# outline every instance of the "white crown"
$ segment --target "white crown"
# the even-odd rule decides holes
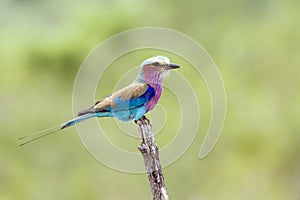
[[[141,66],[143,66],[151,64],[156,62],[162,65],[169,65],[170,63],[170,62],[169,58],[168,58],[164,56],[157,56],[149,58],[142,62]]]

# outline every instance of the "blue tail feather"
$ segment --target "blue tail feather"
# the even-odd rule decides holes
[[[76,124],[83,121],[93,117],[96,117],[96,113],[89,113],[91,114],[86,114],[78,117],[66,122],[65,123],[61,125],[61,129],[63,129]]]
[[[22,146],[38,139],[46,136],[52,134],[56,133],[67,127],[69,127],[83,121],[93,117],[105,117],[112,116],[112,114],[108,112],[102,112],[98,113],[89,113],[78,117],[66,122],[61,125],[55,126],[48,129],[31,134],[23,137],[18,138],[24,142],[19,145]]]
[[[78,123],[86,120],[93,117],[106,117],[111,116],[111,114],[107,112],[100,112],[98,113],[89,113],[78,117],[66,122],[65,123],[61,125],[61,129],[63,129],[70,126],[74,125]]]

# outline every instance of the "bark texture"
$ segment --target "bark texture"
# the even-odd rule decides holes
[[[136,121],[137,125],[139,126],[139,130],[141,137],[141,143],[139,147],[138,148],[142,154],[144,161],[145,166],[147,173],[148,178],[150,185],[150,189],[152,193],[153,200],[169,200],[168,196],[164,182],[164,179],[159,158],[159,151],[157,145],[155,141],[154,135],[152,131],[152,127],[149,120],[145,117],[142,117],[142,118]]]

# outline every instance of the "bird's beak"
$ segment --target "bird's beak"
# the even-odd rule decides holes
[[[176,64],[171,64],[173,63],[169,64],[167,68],[169,69],[173,69],[180,68],[180,66]]]

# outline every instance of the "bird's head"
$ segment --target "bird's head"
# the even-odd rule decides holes
[[[155,81],[155,82],[160,80],[160,81],[164,78],[169,74],[170,69],[175,69],[180,67],[179,65],[170,63],[170,62],[169,58],[162,56],[157,56],[149,58],[142,62],[141,67],[141,74],[140,74],[146,82],[151,81]]]

